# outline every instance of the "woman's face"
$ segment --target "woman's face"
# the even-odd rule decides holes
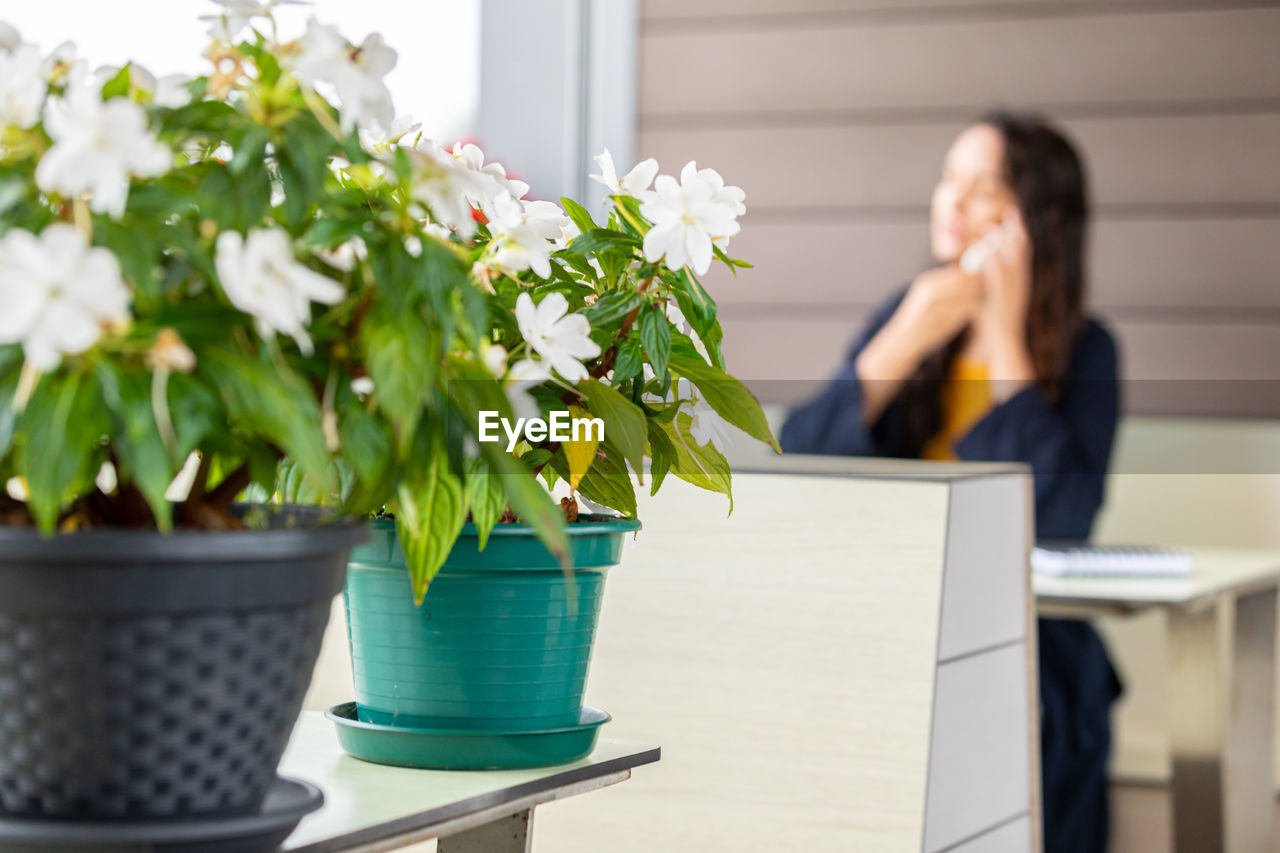
[[[965,250],[1017,209],[1017,198],[1005,179],[1003,170],[1004,141],[999,131],[990,125],[976,124],[963,131],[952,144],[945,157],[941,177],[933,192],[931,206],[931,243],[933,255],[940,262],[947,263],[957,261]]]

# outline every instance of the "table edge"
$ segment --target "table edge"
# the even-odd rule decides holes
[[[658,762],[661,757],[661,746],[655,746],[644,750],[604,761],[568,769],[562,772],[412,814],[390,821],[312,842],[296,848],[281,848],[287,853],[330,853],[427,828],[434,824],[456,819],[472,812],[493,808],[531,796],[556,790],[579,782]]]

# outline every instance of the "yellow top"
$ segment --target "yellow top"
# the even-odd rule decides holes
[[[943,422],[939,432],[926,442],[921,453],[922,458],[933,460],[954,460],[958,458],[953,449],[954,442],[964,436],[992,407],[988,372],[984,362],[958,356],[953,362],[950,374],[941,391]]]

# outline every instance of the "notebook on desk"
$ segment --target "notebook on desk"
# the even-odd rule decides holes
[[[1039,574],[1059,576],[1145,576],[1178,577],[1190,574],[1194,565],[1190,553],[1177,549],[1147,546],[1099,546],[1076,542],[1038,542],[1032,551],[1031,562],[1033,571]]]

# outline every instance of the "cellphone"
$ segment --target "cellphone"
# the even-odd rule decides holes
[[[1007,220],[986,234],[967,249],[962,255],[959,262],[960,269],[967,274],[974,275],[978,274],[989,256],[1000,248],[1005,241],[1009,222]]]
[[[988,234],[970,246],[962,255],[959,262],[960,269],[970,275],[978,274],[989,256],[996,250],[998,243]]]

